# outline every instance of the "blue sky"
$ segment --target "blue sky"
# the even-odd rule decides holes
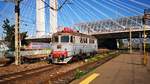
[[[58,25],[63,26],[71,26],[78,23],[84,22],[88,22],[98,20],[106,19],[110,18],[114,18],[126,16],[131,16],[143,14],[143,10],[148,7],[149,7],[150,1],[148,0],[108,0],[70,0],[71,4],[68,4],[63,7],[58,13]],[[21,23],[20,30],[23,31],[27,31],[29,35],[35,35],[36,31],[36,19],[35,8],[36,6],[35,1],[37,0],[23,0],[25,1],[21,2]],[[15,21],[14,18],[14,5],[13,3],[9,3],[1,2],[4,0],[0,0],[0,36],[2,36],[2,30],[1,26],[3,22],[4,19],[8,18],[11,21],[12,25]],[[46,33],[50,32],[49,31],[49,7],[45,8],[46,14],[45,18],[46,22]],[[60,1],[65,1],[63,0],[58,0],[60,5]],[[46,0],[47,3],[49,3],[49,0]]]

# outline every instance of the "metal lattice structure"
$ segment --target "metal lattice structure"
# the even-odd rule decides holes
[[[135,16],[125,17],[114,19],[109,19],[96,21],[90,22],[85,22],[73,25],[73,27],[71,28],[78,30],[83,33],[88,34],[101,34],[114,33],[129,32],[130,27],[132,30],[133,31],[143,31],[143,15],[138,15],[140,16]],[[150,30],[150,22],[146,22],[148,23],[147,28],[146,30]],[[41,37],[46,38],[50,38],[50,36],[48,35],[44,35]],[[35,38],[39,38],[37,37],[29,37],[30,39]]]
[[[97,21],[82,23],[76,24],[74,25],[74,29],[80,30],[81,32],[90,34],[101,33],[111,33],[120,32],[124,32],[129,30],[129,28],[132,28],[132,31],[143,30],[143,15],[140,15],[138,16],[122,17],[123,18],[113,19],[109,19]],[[147,26],[148,26],[147,29],[148,30],[150,30],[150,21]]]

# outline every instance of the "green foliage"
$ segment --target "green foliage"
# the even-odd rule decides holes
[[[25,39],[27,36],[28,38],[27,33],[28,32],[22,32],[20,36],[21,36],[21,45],[24,46],[24,45],[28,45],[30,42]]]
[[[5,35],[6,33],[5,40],[6,41],[10,43],[8,46],[11,50],[14,50],[15,49],[14,45],[15,45],[14,39],[15,41],[15,35],[14,37],[15,28],[14,30],[15,25],[11,25],[8,19],[7,19],[3,21],[3,23],[2,27],[4,31],[3,32]]]
[[[78,79],[82,77],[82,76],[86,74],[85,72],[78,69],[77,68],[75,78]]]
[[[92,62],[99,61],[108,57],[108,56],[112,56],[112,57],[120,55],[119,54],[119,52],[109,51],[110,52],[106,52],[100,55],[99,54],[94,56],[94,57],[88,59],[88,62]]]
[[[10,21],[7,19],[3,21],[3,23],[2,27],[4,31],[3,32],[6,36],[5,37],[5,41],[9,42],[8,48],[9,46],[10,50],[15,50],[15,27],[14,29],[15,25],[14,24],[10,24]],[[21,41],[21,45],[28,45],[29,43],[30,42],[25,40],[25,39],[27,36],[27,32],[22,32],[21,34],[20,32]]]

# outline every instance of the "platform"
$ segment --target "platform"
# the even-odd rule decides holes
[[[145,66],[141,64],[142,62],[143,55],[137,52],[132,53],[134,54],[122,54],[119,56],[102,65],[86,75],[81,78],[76,80],[71,83],[72,84],[150,84],[150,59],[149,60],[149,64],[146,66]],[[150,56],[148,57],[150,58]]]

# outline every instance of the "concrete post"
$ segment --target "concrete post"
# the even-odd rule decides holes
[[[19,27],[20,13],[20,7],[19,9],[20,0],[16,0],[15,3],[15,64],[17,65],[21,64],[20,50],[20,38]]]

